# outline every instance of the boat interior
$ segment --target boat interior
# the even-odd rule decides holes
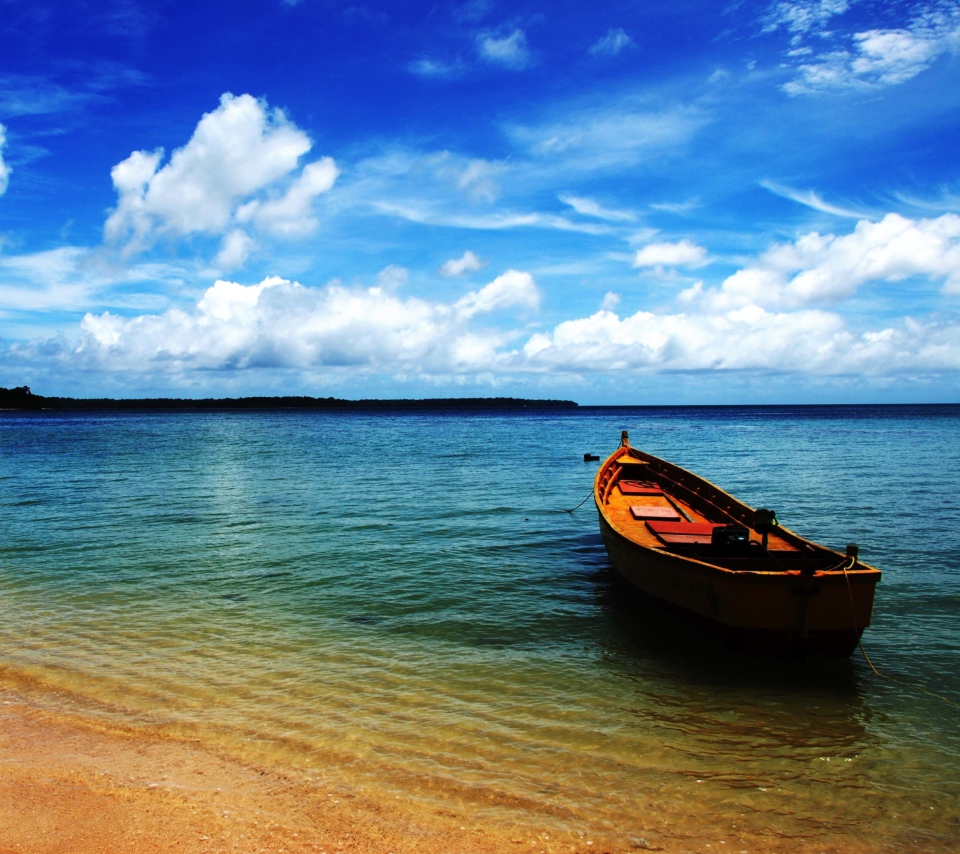
[[[809,542],[780,527],[772,510],[754,510],[707,481],[683,469],[634,449],[624,448],[620,454],[606,463],[598,477],[597,496],[612,527],[621,534],[641,546],[673,553],[728,569],[756,572],[801,572],[805,574],[839,568],[842,557],[833,551]]]

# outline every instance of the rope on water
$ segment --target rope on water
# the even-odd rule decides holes
[[[590,491],[587,495],[579,504],[572,508],[567,510],[563,510],[562,512],[570,513],[571,514],[585,503],[593,494],[593,490],[592,487]]]
[[[955,702],[935,692],[918,685],[904,681],[880,672],[875,666],[867,654],[862,644],[861,635],[856,622],[855,607],[849,577],[847,573],[848,568],[852,568],[856,561],[855,557],[844,562],[841,567],[843,571],[851,607],[851,613],[854,630],[856,634],[858,646],[863,657],[875,675],[888,680],[906,688],[918,691],[938,699],[960,710],[960,703]]]

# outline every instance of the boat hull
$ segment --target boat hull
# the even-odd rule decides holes
[[[718,567],[658,549],[647,548],[627,538],[611,526],[601,510],[599,514],[601,534],[612,565],[625,581],[688,621],[723,639],[732,646],[752,654],[816,653],[838,658],[848,657],[856,647],[863,630],[870,623],[876,579],[874,575],[827,573],[805,576],[797,572],[728,572]]]

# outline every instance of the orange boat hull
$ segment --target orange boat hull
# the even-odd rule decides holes
[[[601,534],[613,568],[633,587],[661,603],[670,610],[745,651],[759,654],[818,653],[833,657],[847,657],[853,652],[865,627],[869,626],[879,570],[851,560],[841,571],[845,556],[804,540],[786,529],[779,529],[782,542],[782,560],[764,561],[760,548],[750,551],[761,558],[725,562],[750,568],[733,568],[712,564],[708,547],[684,554],[673,553],[668,545],[654,546],[641,523],[632,523],[616,511],[609,480],[603,473],[623,451],[618,451],[601,467],[595,492]],[[671,474],[688,487],[701,483],[711,502],[678,504],[685,514],[701,513],[697,521],[707,520],[714,504],[725,506],[727,515],[746,524],[755,512],[692,473],[631,449],[636,457],[663,464],[648,470],[669,490]],[[796,569],[783,568],[788,555],[793,558]]]

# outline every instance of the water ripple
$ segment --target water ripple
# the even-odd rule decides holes
[[[581,454],[610,449],[625,426],[638,446],[692,468],[752,504],[774,506],[788,526],[833,547],[854,539],[885,574],[866,641],[878,666],[917,684],[960,700],[960,532],[947,522],[960,514],[960,410],[898,409],[587,410],[567,415],[245,413],[0,416],[0,681],[37,680],[106,714],[209,739],[247,756],[267,756],[303,772],[331,762],[373,785],[394,786],[424,799],[465,798],[489,816],[538,815],[569,826],[642,827],[657,815],[698,822],[772,822],[783,839],[848,834],[886,844],[923,837],[931,848],[956,838],[960,787],[960,725],[949,707],[908,688],[878,680],[858,660],[806,664],[742,659],[636,598],[611,573],[589,504],[573,515],[559,512],[584,497],[596,469]]]

